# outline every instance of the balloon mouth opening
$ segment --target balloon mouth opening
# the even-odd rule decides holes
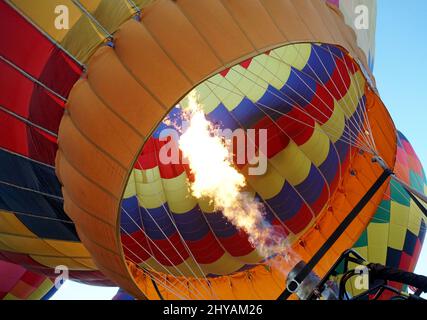
[[[133,166],[121,204],[120,234],[126,260],[150,274],[165,275],[185,279],[211,279],[246,272],[260,265],[277,267],[275,261],[288,260],[280,268],[289,270],[299,259],[292,256],[292,245],[313,225],[329,203],[349,165],[352,153],[361,145],[359,137],[366,105],[364,77],[357,64],[343,49],[331,45],[312,43],[301,43],[277,48],[241,62],[214,75],[197,86],[172,108],[147,139]],[[212,158],[226,149],[229,153],[222,156],[219,166]],[[242,217],[242,211],[254,213],[249,217]],[[216,144],[211,144],[210,138],[216,139]]]

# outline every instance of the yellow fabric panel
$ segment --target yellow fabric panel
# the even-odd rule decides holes
[[[125,190],[123,196],[124,199],[129,198],[136,195],[136,187],[135,168],[130,174]]]
[[[323,130],[328,136],[333,143],[337,142],[342,136],[345,128],[345,116],[343,111],[336,100],[334,100],[334,109],[332,114],[328,120],[328,121],[324,123],[321,127]]]
[[[2,299],[5,300],[21,300],[17,298],[17,297],[10,293],[9,293]]]
[[[194,276],[194,274],[199,276],[203,276],[202,275],[195,261],[190,257],[186,261],[179,264],[175,266],[160,265],[155,258],[151,257],[139,264],[142,267],[148,269],[153,269],[158,271],[162,273],[166,273],[167,272],[175,276]]]
[[[14,250],[5,243],[6,242],[1,241],[1,238],[0,241],[0,250],[5,251],[12,251]]]
[[[300,148],[307,156],[316,166],[320,166],[324,162],[327,157],[329,153],[330,140],[329,140],[328,136],[324,133],[316,121],[314,130],[312,136],[302,145],[300,145]]]
[[[358,252],[363,258],[368,259],[368,247],[366,246],[362,247],[355,248],[356,252]]]
[[[390,223],[389,228],[389,233],[390,233],[388,245],[389,247],[402,251],[404,246],[407,229],[406,227],[403,227],[393,223]]]
[[[222,257],[212,263],[208,264],[201,264],[203,270],[204,270],[205,274],[212,273],[224,275],[228,274],[235,271],[244,266],[244,263],[243,263],[238,259],[232,256],[227,252],[225,252],[222,256]]]
[[[386,258],[387,254],[386,250],[383,249],[386,247],[380,246],[375,246],[370,244],[368,248],[368,257],[369,261],[370,261],[386,265]]]
[[[55,20],[57,16],[54,9],[58,6],[63,5],[67,7],[69,11],[69,26],[71,30],[82,15],[81,11],[73,4],[71,0],[40,0],[36,1],[20,0],[9,0],[14,5],[37,25],[54,39],[59,42],[61,42],[69,31],[65,29],[58,30],[55,26]]]
[[[79,1],[85,8],[87,10],[92,13],[94,13],[97,8],[100,4],[102,0],[79,0]]]
[[[196,87],[197,97],[200,104],[203,108],[203,110],[207,115],[216,108],[221,102],[221,101],[215,91],[216,86],[220,83],[222,77],[218,75],[213,76],[217,79],[209,80],[202,83]],[[189,96],[187,94],[180,102],[180,104],[185,110],[188,106],[188,100]],[[241,100],[237,95],[233,94],[239,103]]]
[[[55,240],[45,239],[44,241],[54,248],[59,252],[60,252],[66,256],[88,257],[90,257],[90,254],[81,242],[75,242],[67,241]]]
[[[106,34],[101,31],[71,0],[40,0],[36,1],[18,0],[11,0],[12,3],[32,21],[55,40],[61,44],[64,48],[81,62],[86,62],[93,53],[96,48],[105,40]],[[80,2],[85,8],[110,34],[118,29],[122,23],[129,19],[136,12],[127,0],[81,0]],[[55,12],[55,8],[60,5],[64,5],[68,8],[69,16],[69,29],[57,29],[55,26],[55,19],[59,16]],[[141,6],[145,5],[150,1],[138,1]]]
[[[408,226],[409,216],[409,208],[406,206],[394,201],[391,201],[390,206],[390,224],[393,225],[406,228]]]
[[[409,215],[408,224],[408,228],[413,234],[418,235],[420,230],[422,218],[424,216],[423,214],[413,200],[410,201]]]
[[[13,213],[1,210],[0,211],[0,233],[5,233],[21,235],[29,237],[36,237],[35,234],[30,231]]]
[[[53,283],[50,279],[45,279],[39,287],[27,297],[27,300],[40,300],[52,287],[53,289],[54,284]]]
[[[162,182],[159,174],[157,180],[144,182],[140,182],[142,176],[136,172],[136,189],[139,203],[142,206],[149,209],[152,208],[157,208],[163,205],[166,201],[165,194],[164,196]],[[152,170],[154,171],[158,170],[158,166]]]
[[[280,174],[294,186],[299,184],[307,178],[311,166],[311,162],[293,141],[290,141],[287,147],[270,159],[270,165],[273,164]]]
[[[278,194],[282,189],[284,185],[285,181],[284,177],[280,175],[278,171],[271,165],[267,165],[267,170],[265,174],[261,175],[247,175],[246,177],[247,181],[256,192],[264,199],[268,199],[272,198]]]
[[[198,201],[191,195],[191,192],[187,183],[187,175],[184,170],[180,175],[174,178],[168,179],[161,179],[168,204],[171,212],[176,213],[185,213],[189,211],[195,207]]]
[[[35,254],[50,255],[56,256],[61,255],[57,251],[46,243],[41,239],[37,238],[23,237],[11,235],[4,234],[0,234],[0,242],[6,243],[8,247],[12,248],[14,252],[21,253]]]
[[[251,72],[249,74],[253,75],[254,79],[258,80],[267,85],[269,84],[279,90],[282,88],[289,78],[291,71],[290,66],[266,54],[255,56],[247,69]]]
[[[389,229],[388,224],[382,223],[371,223],[367,229],[369,246],[368,249],[368,257],[367,257],[369,261],[374,261],[378,263],[386,264],[387,250],[383,250],[388,247]],[[378,249],[381,248],[381,250]]]
[[[297,44],[293,45],[285,46],[272,50],[270,53],[271,56],[276,57],[283,61],[285,63],[294,67],[299,70],[301,70],[307,65],[309,58],[311,54],[311,44],[307,43],[303,43],[301,44]]]
[[[363,94],[364,94],[365,80],[361,71],[357,71],[354,75],[350,75],[351,81],[350,86],[345,96],[341,98],[337,103],[344,112],[347,117],[351,117],[355,112],[359,102]]]
[[[230,70],[226,77],[222,77],[222,76],[218,74],[208,79],[206,83],[208,88],[213,91],[213,94],[223,103],[227,110],[232,111],[243,99],[244,93],[237,88],[236,87],[236,83],[243,77],[234,71]]]
[[[81,16],[81,17],[75,24],[67,33],[65,37],[62,39],[61,44],[67,51],[83,63],[87,61],[94,52],[99,45],[103,42],[106,37],[105,33],[100,30],[85,16]]]
[[[239,65],[237,65],[230,70],[227,74],[225,78],[231,82],[235,88],[233,90],[238,93],[245,96],[252,101],[257,101],[264,95],[267,90],[269,83],[262,78],[257,75],[256,71],[261,71],[262,67],[256,63],[251,63],[249,67],[256,70],[250,71],[246,69]],[[230,111],[237,106],[234,106]]]
[[[200,208],[203,212],[204,213],[211,213],[215,212],[215,209],[214,204],[210,199],[206,198],[202,198],[197,201]]]

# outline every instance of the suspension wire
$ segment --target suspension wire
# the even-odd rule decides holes
[[[136,257],[142,260],[140,261],[142,262],[137,262],[131,258],[126,256],[126,260],[127,259],[133,263],[136,267],[140,269],[145,273],[147,273],[151,280],[155,282],[157,284],[159,284],[159,280],[152,275],[154,274],[158,274],[158,272],[153,269],[150,265],[141,259],[141,257],[134,252],[128,247],[124,244],[123,243],[124,248],[130,252]],[[190,300],[190,296],[186,295],[183,292],[182,294],[178,293],[180,289],[176,287],[176,285],[167,279],[165,279],[166,284],[161,284],[161,288],[162,287],[182,300]],[[146,269],[140,266],[140,264],[144,264],[149,268],[147,269]],[[151,271],[147,270],[149,269],[153,270]],[[163,297],[158,296],[161,298]],[[166,283],[169,282],[169,284]],[[174,290],[176,289],[177,291]]]
[[[329,111],[334,112],[324,101],[298,74],[298,73],[293,70],[293,66],[287,63],[281,59],[275,59],[282,63],[283,63],[290,67],[291,70],[310,91],[318,98]],[[292,88],[287,83],[283,84],[295,93],[307,103],[316,109],[321,114],[326,117],[326,115],[303,96],[293,88]],[[281,91],[278,91],[284,95],[298,105],[301,109],[301,111],[307,113],[302,106],[297,103],[294,99]],[[267,71],[274,76],[280,81],[280,79],[270,71],[263,66],[256,58],[252,60],[259,64]],[[249,72],[266,83],[268,86],[268,82],[254,73],[250,69],[245,69]],[[336,101],[334,97],[327,87],[320,81],[322,85],[328,92],[332,98]],[[348,118],[349,122],[353,124],[356,128],[360,128],[357,123],[352,123],[352,119]],[[269,57],[274,59],[274,56],[270,55],[264,55],[268,58]],[[279,98],[274,92],[269,91],[267,86],[267,91],[273,94]],[[317,81],[309,75],[302,73],[309,77],[315,81]],[[317,74],[312,69],[317,78],[319,78]],[[234,70],[243,76],[245,76],[236,70]],[[335,82],[333,80],[332,83],[336,86]],[[255,81],[254,83],[260,86]],[[308,62],[309,67],[312,68]],[[350,127],[347,128],[351,131]],[[314,118],[317,121],[318,120]],[[362,132],[362,130],[359,131]]]
[[[366,119],[365,116],[367,111],[366,108],[364,96],[364,92],[355,89],[353,84],[353,91],[356,96],[361,96],[360,102],[354,101],[353,96],[350,91],[348,91],[351,101],[356,107],[355,112],[360,121],[361,126],[359,126],[359,122],[354,118],[353,125],[357,125],[361,134],[365,137],[365,141],[375,153],[376,148],[369,142],[372,136],[372,131],[367,131],[371,133],[369,134],[366,133],[365,124]],[[350,79],[350,88],[353,82],[355,83],[357,88],[359,88],[359,83],[357,79],[353,79],[350,71],[344,58],[343,57],[342,62],[346,68],[348,74]],[[337,70],[343,84],[345,83],[341,71],[332,55],[329,50],[332,61],[334,62],[335,68]],[[314,50],[315,53],[325,71],[328,72],[323,62],[318,55],[318,53]],[[337,92],[339,92],[338,88],[333,80],[332,82]],[[347,100],[344,100],[347,110],[350,111],[347,104]],[[359,111],[357,107],[361,103],[362,110]],[[321,50],[326,51],[322,46],[318,46]],[[360,113],[363,115],[363,119],[361,118]],[[352,116],[348,119],[351,121]],[[327,88],[328,92],[330,90]]]
[[[4,62],[11,67],[22,74],[23,75],[28,79],[34,83],[35,83],[43,88],[50,93],[58,98],[64,102],[68,101],[67,100],[67,99],[58,93],[53,90],[43,83],[38,80],[15,64],[6,58],[4,56],[0,55],[0,60]]]
[[[371,144],[372,149],[376,152],[377,152],[377,148],[375,143],[375,139],[373,138],[372,129],[369,118],[367,115],[368,109],[367,111],[366,102],[363,98],[362,101],[363,110],[361,112],[363,119],[360,118],[360,115],[358,110],[356,108],[356,111],[362,124],[368,128],[365,128],[367,132],[365,132],[367,137]],[[328,50],[332,59],[333,60],[340,75],[341,79],[343,79],[342,76],[341,72],[338,67],[331,51],[330,47],[328,47]],[[358,93],[358,95],[362,96],[362,91],[363,91],[360,87],[358,81],[355,81],[356,85],[355,89],[352,90],[359,92]],[[351,74],[345,59],[344,53],[340,51],[342,55],[342,59],[343,63],[346,68],[349,75]],[[359,68],[358,72],[361,72],[360,67]],[[353,98],[350,94],[351,99]],[[324,48],[320,46],[320,48],[322,48],[323,49]]]
[[[291,234],[295,234],[289,229],[289,227],[285,225],[273,208],[268,204],[266,200],[261,197],[260,198],[265,206],[268,207],[273,214],[278,220],[284,229],[288,231],[290,235]],[[297,190],[291,185],[295,192],[299,195],[302,200],[307,206],[311,212],[314,217],[314,213],[310,206],[305,201],[305,200]],[[244,128],[244,127],[236,117],[230,113],[234,120],[239,124],[240,128]],[[207,86],[215,97],[220,100],[219,98],[213,90],[208,86]],[[250,140],[254,143],[255,146],[255,141]],[[261,152],[259,149],[257,151]],[[267,157],[268,156],[264,154],[264,156],[266,156]],[[248,183],[250,183],[249,180]]]
[[[305,80],[300,77],[298,73],[293,70],[294,67],[292,65],[285,61],[273,51],[271,51],[271,54],[265,56],[274,59],[280,63],[287,65],[291,70],[298,78],[324,105],[332,114],[334,111],[328,104],[324,102],[322,98],[305,82]],[[319,84],[322,84],[322,87],[328,92],[335,102],[336,101],[339,107],[342,109],[340,105],[333,95],[330,91],[321,80],[320,78],[308,62],[307,61],[307,65],[312,71],[316,77]],[[359,129],[360,133],[362,131],[356,121],[350,117],[349,119],[344,111],[344,115],[348,122],[354,125],[355,128]],[[312,106],[320,113],[324,116],[327,117],[325,114],[310,102],[311,107]],[[350,138],[348,139],[352,140],[351,129],[348,124],[345,124],[349,130]],[[298,71],[316,81],[311,76],[301,70]],[[348,101],[344,100],[347,110],[348,108],[347,102]],[[299,51],[293,46],[296,52],[300,55]],[[336,84],[333,80],[332,82],[336,88]],[[279,57],[279,58],[273,56],[273,53]],[[263,68],[271,73],[272,72],[265,68],[266,67]],[[259,63],[255,58],[254,60]],[[295,91],[292,87],[291,90]],[[293,100],[290,96],[289,98]],[[302,110],[303,108],[300,106]]]
[[[12,8],[26,21],[38,31],[46,38],[57,48],[63,52],[77,64],[80,68],[84,70],[86,68],[85,64],[81,62],[73,55],[67,50],[57,41],[45,31],[42,29],[34,22],[28,17],[26,16],[22,10],[21,10],[14,4],[9,0],[6,0],[6,3]]]
[[[296,108],[305,114],[309,116],[317,122],[317,119],[315,118],[302,108],[293,98],[286,95],[294,104],[298,105],[300,109]],[[253,80],[248,77],[235,69],[232,70],[234,71],[261,88],[264,89],[261,85],[257,83]],[[302,96],[296,91],[292,88],[289,88],[297,94],[309,104],[313,107],[320,112],[316,107],[317,106],[312,105],[306,98]],[[270,92],[271,94],[280,99],[286,103],[289,103],[281,97],[272,92],[267,88],[266,91]],[[259,77],[251,71],[247,69],[250,73],[257,77]],[[264,82],[268,84],[269,83],[265,80],[261,78]],[[262,105],[263,104],[258,102],[258,104]],[[285,95],[283,92],[280,93]],[[270,107],[265,106],[268,108]]]
[[[127,0],[127,1],[135,11],[135,14],[139,15],[141,12],[142,11],[141,8],[139,8],[137,4],[132,0]]]
[[[365,137],[364,141],[374,150],[372,145],[370,145],[370,139],[366,132],[364,128],[364,123],[360,115],[358,108],[359,102],[357,103],[353,100],[353,96],[349,89],[348,93],[352,103],[356,106],[355,111],[356,116],[360,119],[361,126],[358,126],[359,132]],[[335,67],[339,74],[342,82],[344,85],[344,79],[338,66],[335,60],[331,55],[331,57],[334,63]],[[355,90],[355,88],[353,85],[353,91],[356,96],[362,96],[361,102],[363,108],[364,101],[363,97],[362,92]],[[322,60],[319,56],[316,50],[313,50],[321,64],[326,73],[328,73],[327,69]],[[347,69],[347,73],[350,77],[350,81],[354,81],[358,85],[358,80],[352,80],[351,72]],[[332,82],[337,92],[340,92],[335,82],[333,80]],[[349,109],[346,101],[344,100],[346,104],[347,112],[348,112],[352,109]],[[353,126],[355,122],[357,126],[359,122],[356,119],[353,124]],[[345,59],[343,62],[346,67],[347,67]],[[363,110],[360,112],[364,113]],[[351,88],[351,82],[350,85]],[[351,117],[348,118],[351,119]]]
[[[157,258],[150,253],[128,232],[122,227],[120,227],[122,231],[134,241],[140,248],[144,250],[144,252],[154,259],[154,260],[165,272],[165,274],[170,274],[170,271],[162,264],[157,260]],[[158,273],[160,271],[157,271],[145,261],[137,254],[135,253],[131,250],[126,245],[122,243],[123,246],[130,250],[132,254],[141,259],[141,263],[142,263],[150,267],[153,271],[154,272]],[[186,287],[184,280],[181,281],[180,278],[171,274],[171,275],[177,282],[185,287]],[[199,298],[202,297],[201,293],[196,291],[191,292]],[[175,265],[174,267],[175,269],[179,271],[179,270]],[[162,254],[165,258],[166,256],[162,251]],[[139,264],[134,262],[138,268]],[[130,257],[126,257],[126,259],[130,259]],[[185,276],[182,277],[185,278]]]
[[[162,205],[164,210],[177,231],[179,237],[180,237],[181,241],[192,259],[193,259],[199,270],[205,279],[207,283],[204,284],[203,283],[196,274],[191,266],[187,262],[181,254],[177,248],[165,234],[149,211],[149,210],[144,207],[144,209],[156,225],[157,227],[162,233],[165,238],[170,244],[174,249],[179,256],[184,262],[184,263],[189,269],[193,275],[205,290],[210,294],[207,284],[208,282],[204,272],[198,263],[182,236],[177,226],[173,220],[169,211],[168,211],[163,203]],[[137,162],[142,169],[140,162],[139,164],[139,159],[137,159]],[[159,166],[158,162],[157,164],[158,168]],[[139,206],[139,200],[138,202],[138,208]],[[164,187],[163,192],[164,194]],[[157,162],[157,156],[156,159]]]
[[[367,136],[370,138],[370,139],[375,151],[377,151],[378,150],[376,146],[375,140],[372,134],[372,128],[371,126],[369,117],[367,115],[368,110],[367,110],[366,106],[366,102],[362,100],[364,107],[365,112],[361,114],[364,116],[364,120],[365,122],[368,126],[368,132],[371,134]],[[340,49],[341,57],[333,53],[332,52],[329,46],[328,45],[328,50],[336,66],[335,58],[334,60],[333,56],[334,56],[343,61],[344,66],[345,66],[348,73],[350,74],[350,72],[347,64],[345,58],[345,54]],[[360,94],[362,91],[357,81],[356,81],[357,88]],[[321,46],[318,46],[323,50],[327,50]],[[361,71],[361,67],[359,67],[359,72],[360,72],[364,73]],[[341,77],[341,71],[338,69],[339,72]]]
[[[79,0],[71,0],[89,19],[106,37],[107,39],[111,39],[114,37],[113,36],[97,19],[81,4]]]
[[[149,210],[144,207],[143,207],[146,212],[150,217],[161,232],[168,242],[183,261],[184,263],[193,275],[195,279],[199,282],[206,292],[210,294],[207,284],[204,284],[197,276],[193,268],[188,264],[187,260],[183,258],[181,254],[174,244],[173,244],[160,227],[157,222],[154,218],[149,211]],[[158,250],[160,250],[154,242],[155,241],[151,240]],[[197,261],[193,258],[196,264],[198,265]],[[191,252],[189,252],[190,256],[193,257]],[[184,278],[186,276],[182,273],[181,273]],[[173,264],[169,259],[167,260],[172,264]],[[179,234],[179,230],[177,229],[178,234]],[[148,233],[145,233],[147,236],[148,237]],[[200,291],[198,293],[202,294]],[[202,275],[204,276],[204,272]]]
[[[312,218],[315,218],[316,215],[315,215],[314,211],[310,205],[308,204],[306,200],[295,187],[291,184],[290,185],[293,189],[298,195],[310,211],[311,215],[312,213]],[[280,222],[283,227],[284,225],[285,229],[286,229],[290,231],[290,229],[282,222],[280,218],[275,211],[276,210],[272,210],[273,213]],[[241,128],[243,128],[243,125],[230,113],[235,121],[238,123]],[[271,210],[272,209],[268,203],[261,197],[262,200],[264,204],[268,206]],[[220,98],[215,94],[211,88],[210,87],[211,92],[218,98]],[[257,104],[251,100],[250,101],[255,105]],[[238,90],[240,89],[236,86],[234,87]],[[243,99],[246,96],[242,96]],[[251,141],[254,143],[255,145],[255,141]],[[226,80],[229,82],[227,78]],[[267,155],[263,155],[266,156],[267,158]]]
[[[58,138],[58,135],[55,133],[41,126],[36,124],[29,120],[4,107],[1,104],[0,106],[0,111],[1,111],[8,114],[13,117],[30,126],[38,129],[56,138]]]
[[[187,278],[186,277],[182,271],[174,264],[173,263],[151,238],[147,235],[147,240],[151,241],[152,243],[162,255],[171,265],[175,270],[185,278]],[[126,209],[122,207],[122,209],[125,213],[131,220],[139,229],[139,230],[145,234],[146,234],[139,224],[137,223],[127,211]],[[155,257],[153,253],[149,255],[152,256],[161,267],[162,267],[169,273],[168,269],[161,264]],[[130,236],[144,251],[145,249],[141,244],[134,239],[132,235],[131,235],[126,231],[125,231],[129,237]],[[203,295],[196,287],[196,290],[200,296],[204,296]],[[156,221],[156,225],[158,225]],[[122,230],[125,230],[122,228],[121,226]],[[189,266],[186,267],[190,268]],[[160,228],[159,229],[162,231]]]
[[[166,208],[165,203],[163,201],[162,206],[169,218],[171,222],[176,230],[179,237],[186,250],[189,254],[196,264],[201,274],[204,278],[207,284],[203,284],[201,281],[193,271],[192,269],[192,272],[195,277],[199,282],[202,286],[202,287],[205,286],[205,290],[207,287],[207,291],[209,294],[211,293],[209,289],[208,283],[209,283],[208,279],[206,277],[205,273],[196,259],[192,252],[188,246],[179,229],[173,217],[173,214]],[[162,190],[165,195],[165,190],[164,186],[163,179],[159,178],[161,179]],[[157,156],[156,154],[155,158],[157,167],[160,167]],[[173,244],[169,239],[164,233],[164,235],[173,246]],[[137,161],[141,168],[142,168],[141,164],[139,163],[139,159],[137,159]],[[178,250],[176,250],[183,260],[185,259],[179,254]],[[147,212],[152,217],[148,210],[144,208]],[[154,148],[156,151],[156,148],[154,144]],[[213,291],[212,294],[213,292],[216,297],[216,295]],[[166,199],[166,194],[165,197]]]
[[[333,113],[333,111],[323,100],[320,96],[318,96],[316,92],[312,90],[304,80],[300,78],[298,74],[295,72],[297,76],[316,97]],[[304,109],[302,106],[298,105],[298,110],[299,110],[308,115],[316,122],[318,122],[318,119],[313,116],[306,111]],[[322,115],[327,118],[326,114],[324,114],[324,112],[320,110],[310,102],[308,103],[313,107]],[[271,74],[276,77],[275,75],[270,72],[272,71],[270,71],[264,67],[263,68]],[[326,133],[326,130],[322,127],[321,126],[322,131]],[[288,98],[292,100],[295,104],[296,103],[292,98],[288,96]],[[259,61],[255,60],[257,63],[261,65]],[[352,144],[352,140],[350,136],[350,141]],[[295,90],[291,88],[294,92],[296,92]],[[290,72],[293,72],[292,68]],[[279,81],[281,80],[277,78]],[[359,143],[359,145],[363,145],[361,144]],[[333,98],[332,94],[331,97]],[[357,142],[356,139],[355,142]]]

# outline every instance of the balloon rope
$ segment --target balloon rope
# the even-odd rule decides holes
[[[374,146],[370,142],[370,137],[373,135],[368,135],[364,127],[364,122],[360,115],[360,111],[363,115],[366,112],[364,104],[364,98],[361,99],[362,105],[362,110],[359,111],[357,107],[355,110],[356,115],[360,121],[353,119],[354,121],[353,125],[356,125],[362,135],[365,139],[365,142],[369,145],[370,149],[375,150]],[[337,70],[343,84],[344,84],[344,79],[341,73],[341,71],[332,55],[330,56],[333,61],[336,69]],[[358,81],[356,79],[355,82],[357,87],[353,86],[353,91],[356,96],[363,96],[362,92],[355,89],[359,87]],[[322,60],[319,56],[316,50],[313,50],[316,56],[320,62],[325,72],[328,72],[327,69]],[[351,101],[354,105],[358,105],[358,102],[353,100],[353,96],[350,91],[348,91]],[[347,66],[345,59],[343,57],[343,63],[347,69],[347,74],[351,77],[351,73]],[[333,84],[338,93],[339,92],[338,88],[335,82],[336,81],[332,81]],[[349,109],[346,101],[344,100],[346,105],[347,111],[352,109]],[[318,47],[322,48],[321,46]],[[350,87],[351,89],[351,84]]]
[[[33,27],[52,43],[53,45],[63,52],[77,64],[81,69],[85,69],[85,65],[81,62],[72,54],[67,50],[59,43],[52,37],[46,32],[42,29],[34,22],[28,17],[16,6],[10,0],[6,0],[6,3],[18,13],[25,20]]]
[[[193,254],[191,250],[188,246],[179,229],[174,218],[174,216],[166,207],[164,202],[163,201],[162,206],[168,216],[170,220],[177,232],[178,236],[179,236],[182,243],[191,257],[195,263],[200,272],[200,273],[204,278],[206,282],[207,283],[208,283],[208,279],[206,277],[204,270],[203,270]],[[165,200],[166,198],[165,189],[163,179],[161,179],[161,184],[163,193],[165,196]],[[204,285],[193,271],[191,268],[192,273],[202,286]],[[157,155],[155,158],[157,167],[160,167],[159,161],[157,157]],[[203,287],[208,290],[207,291],[210,295],[211,293],[209,287],[205,285],[207,287]],[[156,150],[155,146],[153,141],[154,149],[155,150]],[[216,297],[216,293],[213,292],[213,293]],[[170,239],[164,235],[168,240]],[[138,162],[139,164],[139,160],[137,160]]]
[[[308,104],[317,110],[321,114],[326,117],[326,115],[309,101],[297,91],[291,87],[287,83],[283,84],[290,89]],[[316,92],[312,90],[308,84],[304,80],[300,78],[296,72],[292,70],[292,65],[291,67],[291,72],[294,72],[304,84],[323,104],[332,112],[333,111],[323,100],[320,96],[318,96]],[[279,91],[282,95],[284,95],[289,99],[295,104],[299,106],[300,110],[304,113],[308,115],[318,122],[319,121],[310,114],[298,103],[291,97],[283,92]],[[276,97],[280,99],[280,97],[275,93],[270,91],[268,88],[269,83],[264,79],[260,77],[248,68],[247,71],[259,79],[265,82],[267,86],[266,90],[272,94]],[[242,76],[251,81],[256,85],[262,88],[262,86],[251,79],[242,73],[234,69],[232,69]],[[348,128],[351,133],[351,128],[348,126]],[[258,62],[255,57],[254,61]],[[359,126],[355,125],[356,129]],[[287,101],[283,99],[286,104]],[[351,121],[351,118],[348,120]]]
[[[164,270],[165,274],[169,274],[181,284],[185,286],[185,282],[180,280],[181,279],[177,276],[173,275],[169,269],[165,267],[162,263],[160,263],[156,257],[145,248],[141,244],[138,240],[134,238],[131,234],[122,227],[120,227],[122,232],[124,232],[135,243],[147,254]],[[136,263],[136,267],[137,266],[141,263],[145,263],[143,264],[149,265],[148,263],[143,260],[140,256],[132,251],[130,252],[142,260],[140,261],[142,262]],[[195,288],[193,292],[194,295],[200,297],[198,298],[203,298],[203,294]],[[186,276],[174,265],[169,261],[175,270],[182,275],[183,279]],[[168,260],[169,260],[165,253],[163,252],[158,248],[157,248],[162,255],[162,256]],[[152,240],[147,237],[147,241],[151,241],[155,246],[155,244]],[[155,270],[154,267],[150,266],[153,271],[158,272],[160,271]],[[128,260],[130,257],[125,256]],[[124,246],[126,245],[122,243],[123,247]],[[128,248],[127,245],[126,248]]]
[[[43,83],[41,82],[25,71],[6,58],[1,55],[0,56],[0,60],[4,62],[11,67],[22,74],[23,75],[28,79],[34,83],[42,87],[47,91],[55,96],[66,103],[67,99],[58,93],[53,90]]]
[[[306,200],[295,187],[293,184],[289,183],[289,184],[296,193],[308,208],[312,216],[312,219],[314,219],[316,215],[314,211],[310,205],[308,204]],[[273,213],[281,224],[283,226],[288,230],[290,231],[286,225],[285,225],[277,214],[273,209],[272,211]],[[233,118],[239,125],[241,128],[245,128],[244,127],[236,117],[230,112],[230,114]],[[240,91],[241,93],[241,90],[227,79],[226,79],[230,84],[234,86],[234,88]],[[269,162],[276,170],[276,171],[280,172],[273,163]],[[208,86],[212,93],[219,99],[219,98],[209,86]],[[266,201],[261,197],[261,198],[266,205],[270,208],[270,207]],[[251,100],[250,101],[256,106],[256,103]],[[250,141],[255,145],[256,145],[255,141]],[[266,157],[267,157],[267,154],[262,154]],[[244,98],[245,96],[243,95],[240,97]],[[260,149],[259,152],[263,152]],[[247,138],[250,139],[249,135]]]
[[[377,153],[377,149],[374,137],[372,133],[371,123],[367,114],[368,111],[366,107],[366,101],[362,99],[363,108],[360,111],[356,109],[357,114],[358,114],[360,121],[363,125],[363,131],[365,135],[370,143],[372,149]],[[342,80],[344,82],[340,69],[338,68],[330,47],[328,47],[329,54],[333,60],[335,65]],[[354,91],[357,89],[356,95],[362,95],[363,90],[361,89],[358,81],[356,81],[356,87]],[[342,59],[343,63],[346,68],[348,73],[351,74],[347,64],[345,60],[344,53],[340,50],[342,55]],[[322,45],[319,47],[323,49]],[[360,67],[359,68],[359,72],[361,72]],[[362,118],[360,115],[361,112]],[[351,99],[353,99],[352,97],[351,95]],[[365,124],[367,127],[366,129]],[[316,54],[317,56],[317,51]]]
[[[13,117],[30,126],[38,129],[48,134],[55,138],[59,137],[58,136],[57,134],[41,126],[36,124],[29,120],[23,117],[0,105],[0,111],[1,111],[8,114]]]
[[[79,0],[72,0],[73,3],[89,18],[100,31],[104,33],[107,39],[112,39],[113,37],[112,35],[88,10],[81,4]]]
[[[132,262],[137,267],[143,271],[143,272],[148,274],[152,280],[156,282],[156,284],[160,285],[160,281],[153,276],[153,272],[155,274],[159,272],[155,270],[154,271],[153,267],[141,259],[142,258],[130,249],[130,248],[123,244],[123,247],[141,260],[139,263],[129,257],[126,257],[126,259]],[[170,280],[166,279],[166,286],[165,284],[161,284],[161,286],[182,300],[190,300],[190,296],[183,293],[179,293],[180,289],[173,283]],[[143,268],[139,265],[141,264],[145,265],[148,269]],[[153,270],[152,271],[152,272],[148,270],[149,269]],[[124,229],[122,230],[126,232]]]
[[[144,231],[141,227],[133,218],[127,211],[126,209],[122,207],[122,209],[125,213],[135,225],[139,228],[140,232],[144,233],[147,237],[147,241],[151,241],[151,242],[154,246],[161,254],[179,274],[185,278],[186,277],[182,271],[172,262],[169,258],[158,246]],[[131,237],[138,245],[141,248],[145,251],[147,250],[131,235],[126,231],[125,231],[127,235]],[[149,255],[151,256],[155,259],[158,264],[168,272],[169,272],[167,268],[154,257],[156,256],[152,253]],[[152,216],[150,214],[150,216],[153,220],[160,231],[164,234],[164,231],[160,228],[158,224]],[[185,260],[181,257],[188,268],[192,271],[192,270],[188,264],[186,264],[186,260]],[[200,296],[204,296],[203,295],[196,287],[196,290]],[[178,250],[172,245],[172,246],[176,251],[179,254]],[[148,214],[148,210],[146,210],[147,212]],[[120,228],[124,230],[122,227]],[[165,237],[168,239],[166,236]]]
[[[284,113],[275,109],[265,105],[259,102],[255,102],[249,99],[249,101],[255,105],[257,105],[281,115],[286,117],[297,122],[315,130],[321,130],[320,132],[324,133],[328,133],[326,130],[319,128],[314,125],[311,125],[306,123],[301,120],[288,115],[287,113]],[[212,86],[221,88],[224,90],[234,94],[242,98],[246,97],[226,87],[216,83],[211,82],[211,80],[205,80],[212,85]],[[338,141],[342,141],[350,145],[355,146],[369,153],[371,153],[371,151],[363,146],[358,144],[352,143],[348,140],[347,139],[344,135],[340,138],[336,140]],[[316,119],[306,111],[300,110],[303,112],[315,120],[317,120]],[[331,141],[334,137],[330,137]],[[212,88],[209,89],[213,90]]]

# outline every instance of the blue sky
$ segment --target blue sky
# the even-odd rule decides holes
[[[412,144],[422,163],[427,167],[427,144],[425,140],[427,136],[426,132],[427,118],[427,69],[427,1],[423,0],[378,0],[378,7],[376,49],[376,56],[374,72],[380,94],[395,122],[397,128],[405,134]],[[53,299],[110,299],[117,292],[117,288],[92,287],[69,281],[54,295]],[[427,246],[425,246],[420,257],[416,271],[421,274],[427,275]]]
[[[427,109],[427,101],[426,97],[427,91],[427,35],[427,0],[411,0],[407,1],[397,0],[378,0],[377,32],[376,37],[376,56],[374,72],[381,97],[391,114],[397,128],[402,131],[412,144],[423,165],[427,169],[427,145],[426,141]],[[418,262],[416,272],[427,276],[427,246],[425,245]]]

